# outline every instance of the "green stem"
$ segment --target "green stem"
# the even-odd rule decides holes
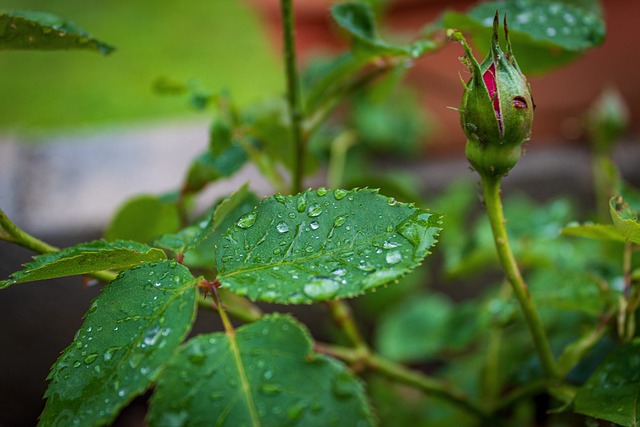
[[[306,144],[302,134],[302,125],[303,115],[299,90],[299,80],[296,62],[296,56],[294,32],[294,24],[292,0],[281,0],[281,11],[283,27],[284,47],[285,64],[287,84],[287,95],[292,132],[295,150],[295,164],[293,174],[292,189],[292,193],[297,193],[302,190],[305,165],[305,158]]]
[[[333,300],[326,303],[335,322],[341,329],[349,340],[355,347],[356,350],[367,353],[369,352],[369,348],[353,318],[351,309],[345,301],[341,300]]]
[[[41,254],[53,252],[60,250],[57,247],[50,245],[43,241],[32,236],[21,229],[10,220],[4,211],[0,210],[0,229],[4,230],[9,237],[2,239],[19,245]]]
[[[250,323],[259,320],[262,316],[262,312],[258,307],[239,297],[229,292],[224,295],[223,307],[224,311],[233,317],[243,322]],[[210,300],[203,295],[199,293],[197,297],[197,302],[200,307],[211,310],[222,311],[217,306],[213,306]],[[222,288],[218,290],[222,294]]]
[[[463,392],[446,383],[417,371],[412,370],[407,368],[402,365],[384,358],[374,353],[363,354],[354,349],[324,344],[316,343],[315,347],[316,351],[333,356],[351,364],[363,363],[366,367],[400,383],[407,385],[422,391],[427,394],[439,398],[455,405],[465,410],[471,414],[485,421],[489,420],[489,414],[480,407],[473,404]]]
[[[40,254],[55,252],[59,251],[60,249],[32,236],[20,228],[8,218],[4,211],[0,210],[0,232],[4,231],[4,233],[0,233],[0,240],[4,240],[13,243],[31,250]],[[106,270],[85,274],[88,276],[106,283],[113,281],[117,277],[117,273]]]
[[[547,338],[546,333],[534,301],[522,276],[511,249],[505,225],[505,221],[500,194],[500,178],[481,175],[482,188],[486,210],[491,226],[498,255],[507,279],[519,304],[530,332],[544,372],[547,377],[556,378],[560,376]]]

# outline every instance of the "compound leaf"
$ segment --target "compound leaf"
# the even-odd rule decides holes
[[[582,414],[609,421],[624,426],[636,426],[640,420],[639,398],[640,394],[640,340],[636,339],[630,343],[624,345],[613,351],[593,373],[578,391],[575,401],[575,411]]]
[[[75,339],[53,366],[49,378],[51,382],[45,394],[47,402],[40,419],[40,426],[76,425],[93,426],[109,424],[126,404],[149,387],[156,378],[161,367],[185,337],[194,319],[196,303],[196,280],[186,268],[173,261],[146,263],[121,273],[93,302]]]
[[[254,427],[317,426],[332,426],[345,425],[366,427],[374,425],[370,408],[365,397],[362,385],[340,362],[312,351],[311,339],[307,331],[291,317],[275,314],[237,329],[234,335],[219,333],[198,336],[182,346],[168,364],[158,382],[151,404],[148,422],[154,426],[215,426],[223,427],[250,426]]]
[[[53,14],[44,12],[6,11],[0,11],[0,50],[38,50],[81,49],[97,51],[103,54],[109,54],[115,49],[111,46],[94,38],[72,22]]]
[[[393,282],[415,268],[429,253],[429,248],[435,244],[438,232],[440,216],[404,203],[400,203],[379,194],[374,190],[329,190],[321,188],[316,191],[309,190],[294,196],[276,195],[265,199],[252,211],[242,216],[221,240],[217,249],[218,280],[232,291],[255,300],[284,303],[308,303],[355,296],[377,287]]]
[[[25,265],[23,270],[13,274],[10,279],[0,282],[0,290],[14,284],[90,273],[103,270],[113,269],[118,270],[128,268],[143,262],[158,261],[167,258],[162,250],[132,241],[120,241],[108,242],[101,240],[85,243],[58,251],[34,257],[34,261]]]

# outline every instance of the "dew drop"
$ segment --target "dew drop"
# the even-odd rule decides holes
[[[344,198],[348,193],[348,191],[346,190],[341,189],[338,189],[334,190],[334,196],[336,200],[340,200]]]
[[[307,206],[306,193],[301,193],[297,200],[297,211],[301,213],[305,211]]]
[[[324,187],[319,187],[316,192],[318,196],[323,197],[321,196],[325,196],[328,192],[328,190]]]
[[[312,221],[310,224],[310,228],[313,230],[317,230],[319,228],[319,224],[318,221]]]
[[[286,197],[281,194],[275,194],[274,197],[275,200],[283,204],[286,204]]]
[[[396,264],[401,261],[402,257],[401,253],[398,251],[391,251],[386,254],[386,262],[391,265]]]
[[[398,247],[399,245],[399,243],[391,241],[385,241],[382,246],[385,249],[393,249]]]
[[[90,364],[94,362],[97,359],[98,355],[97,353],[95,353],[88,355],[84,360],[85,364]]]
[[[288,216],[292,219],[294,219],[296,217],[295,213],[291,212]]]
[[[289,408],[287,413],[287,417],[289,420],[294,422],[299,420],[302,416],[307,408],[307,404],[303,401],[302,401],[295,404]]]
[[[336,397],[344,399],[352,396],[353,392],[352,381],[348,374],[344,373],[339,373],[335,378],[332,385],[332,391]]]
[[[255,222],[257,217],[257,213],[255,212],[251,212],[246,214],[239,219],[236,224],[239,228],[246,229],[250,228]]]
[[[389,198],[388,203],[391,206],[393,206],[397,204],[397,200],[393,198]]]
[[[326,300],[336,295],[339,289],[339,283],[332,279],[328,278],[315,278],[305,285],[303,289],[304,294],[311,298],[315,300]]]
[[[359,269],[366,272],[371,272],[375,271],[375,267],[369,263],[363,260],[362,262],[361,260],[358,266]]]
[[[280,385],[275,383],[267,382],[265,382],[260,385],[260,392],[267,395],[276,395],[281,393],[282,389]]]
[[[286,222],[282,221],[277,224],[276,228],[279,233],[285,233],[289,231],[289,226]]]
[[[338,227],[344,224],[348,216],[342,215],[337,217],[334,220],[334,227]]]
[[[81,366],[81,362],[79,361],[75,361],[72,366],[74,367],[72,368],[77,368]]]
[[[342,267],[338,267],[340,268],[337,268],[332,271],[331,270],[331,274],[338,276],[344,276],[346,273],[346,269]]]
[[[308,212],[307,212],[309,217],[317,217],[321,214],[323,210],[321,205],[319,204],[314,204],[309,207]]]

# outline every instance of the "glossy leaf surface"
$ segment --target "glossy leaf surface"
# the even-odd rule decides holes
[[[429,248],[434,245],[439,231],[440,216],[385,197],[372,190],[328,190],[321,188],[316,191],[309,190],[294,196],[276,195],[265,199],[255,209],[237,220],[234,227],[223,237],[217,250],[218,280],[232,291],[255,300],[285,303],[308,303],[355,296],[374,288],[393,282],[416,267],[429,252]]]
[[[149,387],[158,375],[158,371],[184,338],[194,320],[196,292],[196,280],[186,268],[173,261],[163,261],[156,263],[147,263],[121,273],[93,302],[75,339],[53,366],[49,378],[51,382],[45,395],[47,402],[39,423],[43,426],[81,425],[90,426],[109,424],[126,404]]]
[[[119,270],[131,267],[144,262],[157,261],[167,258],[162,250],[150,247],[136,242],[126,241],[120,241],[108,242],[100,240],[81,244],[55,252],[34,257],[34,261],[25,265],[23,270],[14,273],[10,279],[0,282],[0,290],[14,284],[82,274],[111,269]]]
[[[606,420],[624,426],[636,426],[640,421],[640,409],[639,405],[640,387],[640,340],[636,339],[632,342],[622,346],[609,355],[578,391],[575,401],[575,412]]]
[[[60,50],[77,49],[92,50],[107,55],[115,49],[111,46],[94,38],[72,22],[51,13],[36,12],[0,11],[0,50]]]
[[[467,13],[447,12],[443,18],[444,25],[471,34],[475,45],[485,55],[488,50],[493,18],[497,9],[501,15],[507,14],[509,34],[519,66],[526,73],[543,72],[563,65],[578,57],[581,53],[602,43],[605,35],[605,26],[601,16],[593,11],[559,1],[547,0],[523,0],[519,1],[494,1],[481,3]]]
[[[248,426],[252,427],[319,426],[370,426],[374,424],[369,406],[365,398],[362,384],[340,363],[325,356],[314,353],[308,332],[290,317],[275,314],[238,329],[234,335],[219,333],[199,336],[186,343],[171,360],[160,379],[152,399],[148,422],[154,426],[212,426],[227,427]]]

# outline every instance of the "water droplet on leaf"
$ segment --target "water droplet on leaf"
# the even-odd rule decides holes
[[[311,298],[315,300],[326,300],[336,295],[339,289],[339,283],[332,279],[328,278],[315,278],[305,285],[303,289],[304,294]]]
[[[257,217],[257,213],[255,212],[251,212],[246,214],[239,219],[236,224],[239,228],[246,229],[250,228],[255,222]]]
[[[341,189],[338,189],[334,190],[334,196],[336,200],[340,200],[344,198],[348,193],[348,191],[346,190]]]
[[[313,217],[317,217],[321,214],[323,210],[321,205],[319,204],[314,204],[310,206],[308,212],[308,216]]]
[[[276,228],[279,233],[285,233],[289,231],[289,226],[286,222],[282,221],[277,224]]]
[[[398,251],[391,251],[386,254],[386,262],[389,264],[396,264],[401,261],[402,257],[401,253]]]

